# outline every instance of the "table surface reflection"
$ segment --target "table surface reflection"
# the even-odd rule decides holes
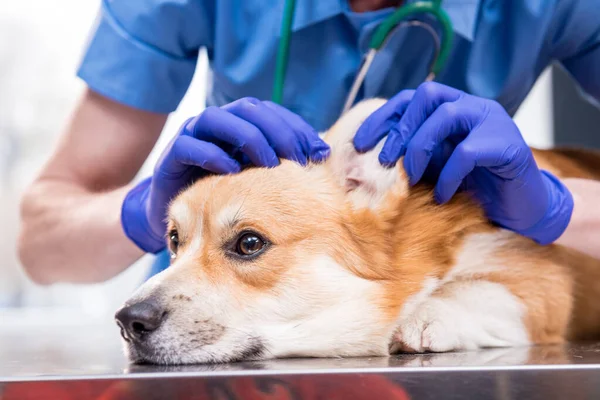
[[[362,381],[365,377],[382,379],[403,391],[407,398],[435,398],[441,394],[448,398],[464,398],[477,392],[477,398],[536,398],[536,394],[549,398],[560,398],[568,388],[569,398],[600,398],[600,343],[589,343],[485,350],[469,352],[342,359],[296,359],[214,365],[170,366],[130,365],[123,355],[117,330],[111,326],[90,326],[65,329],[39,327],[25,331],[0,331],[0,399],[25,398],[19,390],[35,390],[42,394],[41,383],[60,383],[61,387],[86,382],[106,389],[119,383],[136,381],[135,390],[145,393],[138,398],[155,398],[147,393],[153,382],[161,382],[160,390],[179,389],[185,386],[244,379],[289,379],[292,385],[299,385],[300,380],[312,379],[310,385],[326,376],[330,382],[337,381],[350,385],[369,386]],[[496,393],[500,381],[512,385],[508,397]],[[218,395],[198,396],[193,398],[219,399]],[[163,392],[153,389],[152,394],[170,395],[175,392]],[[54,399],[66,398],[44,389]],[[137,398],[131,390],[124,398]],[[314,398],[304,394],[288,398]],[[361,398],[353,388],[351,398]],[[225,399],[246,398],[232,395]],[[85,398],[83,391],[75,398]],[[204,390],[193,387],[196,394]],[[271,398],[266,395],[253,398]]]

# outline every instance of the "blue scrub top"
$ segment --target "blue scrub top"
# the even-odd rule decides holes
[[[118,102],[147,111],[169,113],[176,109],[191,82],[200,49],[206,47],[210,66],[207,105],[222,105],[244,96],[271,99],[275,62],[283,9],[284,0],[104,0],[78,74],[91,89]],[[443,0],[443,7],[449,14],[455,32],[452,50],[447,64],[435,80],[478,96],[495,99],[513,116],[543,70],[552,63],[558,63],[573,76],[586,96],[592,101],[600,101],[600,4],[595,0]],[[285,106],[303,117],[318,130],[325,130],[337,119],[370,37],[378,24],[394,10],[388,9],[359,14],[351,12],[346,0],[297,0],[283,102]],[[414,27],[399,30],[375,60],[359,97],[390,97],[401,90],[418,86],[427,74],[434,50],[432,38],[423,28]],[[163,268],[169,260],[164,254],[155,268],[155,272]],[[425,15],[421,18],[439,31],[439,26]]]

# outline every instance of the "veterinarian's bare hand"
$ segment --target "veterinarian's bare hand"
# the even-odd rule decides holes
[[[569,191],[559,180],[548,172],[539,170],[531,152],[517,127],[501,105],[494,101],[477,97],[437,83],[422,84],[416,91],[403,91],[369,117],[357,132],[353,143],[358,151],[366,151],[372,148],[387,134],[387,139],[379,157],[380,162],[387,166],[393,165],[404,155],[403,164],[412,186],[425,177],[436,183],[434,195],[437,201],[443,203],[449,201],[459,188],[470,191],[480,201],[490,219],[498,224],[544,244],[553,242],[565,231],[572,213],[573,200]]]
[[[250,98],[244,98],[222,107],[209,107],[203,113],[186,121],[161,156],[155,168],[153,176],[142,182],[129,192],[123,203],[122,214],[122,225],[126,235],[142,249],[148,252],[157,253],[165,247],[164,237],[166,229],[165,218],[168,204],[181,190],[200,177],[208,173],[226,174],[239,172],[243,164],[249,163],[263,167],[273,167],[279,165],[279,158],[291,159],[305,165],[308,160],[321,161],[329,155],[329,147],[319,137],[316,131],[299,116],[279,105]]]

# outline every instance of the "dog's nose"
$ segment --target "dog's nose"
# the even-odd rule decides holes
[[[122,334],[125,340],[132,339],[141,339],[149,333],[158,329],[162,322],[166,313],[154,300],[145,300],[140,302],[125,306],[118,311],[115,315],[115,319],[122,330]]]

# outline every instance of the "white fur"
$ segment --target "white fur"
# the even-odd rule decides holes
[[[189,221],[196,219],[202,218],[202,213],[194,213],[186,203],[184,202],[173,201],[169,207],[169,212],[170,218],[181,223],[185,223]]]
[[[159,295],[169,311],[169,316],[157,332],[153,333],[152,345],[161,350],[155,353],[153,361],[163,363],[191,363],[235,360],[236,352],[246,347],[254,340],[258,340],[265,345],[265,352],[256,358],[303,356],[334,357],[345,356],[388,355],[388,344],[393,328],[381,329],[383,317],[376,304],[381,295],[379,284],[355,276],[326,255],[316,255],[314,259],[294,269],[293,277],[284,278],[274,289],[248,297],[240,297],[235,287],[216,285],[204,277],[200,269],[188,270],[194,261],[186,255],[182,255],[171,268],[152,278],[132,297],[132,302]],[[218,341],[205,345],[194,344],[189,340],[202,338],[189,334],[204,326],[194,321],[206,321],[226,328]],[[178,295],[186,295],[192,300],[181,303],[172,297]],[[193,272],[195,279],[189,279]]]
[[[414,312],[400,321],[397,337],[405,346],[418,352],[428,351],[441,352],[459,350],[471,350],[488,347],[502,347],[529,344],[528,335],[522,321],[524,310],[523,306],[503,285],[485,281],[466,281],[462,282],[453,282],[450,291],[442,296],[433,296],[418,306]]]
[[[522,320],[524,308],[517,298],[501,285],[483,281],[468,281],[458,284],[454,281],[506,268],[494,258],[492,251],[513,234],[504,230],[490,234],[475,234],[467,238],[456,260],[455,266],[441,280],[431,277],[426,279],[420,292],[408,299],[402,309],[399,321],[399,339],[407,346],[417,351],[445,351],[486,347],[497,347],[528,343],[527,332]],[[397,168],[385,168],[379,163],[378,156],[385,142],[385,137],[372,151],[362,154],[356,152],[351,140],[365,119],[386,102],[380,99],[374,99],[361,103],[339,120],[333,130],[334,135],[330,140],[336,158],[332,164],[339,169],[334,171],[340,180],[349,190],[349,198],[355,208],[367,207],[376,209],[390,190],[407,191],[406,181]],[[444,298],[435,293],[441,288],[446,289],[452,285],[452,290],[445,290]]]
[[[426,281],[421,291],[409,298],[403,307],[398,322],[398,329],[394,339],[393,351],[404,346],[418,352],[429,351],[440,352],[458,350],[469,350],[486,347],[500,347],[529,344],[527,329],[522,320],[526,311],[524,305],[503,285],[479,279],[470,279],[473,275],[509,268],[496,261],[490,250],[509,235],[505,232],[473,235],[467,238],[459,255],[456,264],[442,280],[437,281],[432,278]],[[481,260],[488,260],[484,265]]]
[[[355,186],[355,189],[349,195],[355,209],[366,208],[364,207],[375,209],[379,206],[391,189],[397,186],[403,186],[400,180],[400,174],[398,168],[387,168],[382,166],[378,159],[378,155],[383,147],[385,139],[377,145],[373,151],[361,154],[356,153],[352,144],[347,144],[345,149],[347,158],[345,174],[346,186]]]
[[[388,168],[381,165],[378,159],[380,152],[384,145],[386,138],[382,139],[375,148],[365,153],[358,153],[355,149],[353,143],[354,135],[366,118],[386,102],[381,99],[372,99],[360,103],[340,119],[332,129],[333,135],[328,140],[334,151],[331,162],[340,184],[348,188],[350,201],[355,209],[366,208],[376,209],[390,190],[407,191],[407,184],[405,179],[401,179],[401,171],[397,168]]]
[[[295,276],[294,281],[284,282],[279,290],[279,296],[267,300],[283,308],[283,318],[278,319],[268,315],[259,316],[255,323],[259,328],[260,336],[269,340],[270,354],[276,357],[309,356],[330,357],[368,355],[388,355],[388,341],[391,333],[381,329],[382,316],[376,305],[376,300],[380,297],[379,287],[376,283],[362,279],[354,275],[327,256],[320,256],[309,263]]]
[[[221,210],[217,215],[215,219],[216,223],[216,229],[219,230],[223,229],[232,224],[240,212],[242,206],[241,202],[237,204],[231,204]]]
[[[454,279],[471,277],[475,274],[483,274],[497,271],[508,268],[505,264],[495,258],[493,252],[509,240],[515,233],[505,230],[499,230],[492,233],[479,233],[468,236],[465,240],[461,250],[458,254],[455,263],[453,267],[444,278],[444,282],[448,282]]]
[[[440,280],[434,277],[427,277],[423,282],[421,290],[417,293],[407,299],[403,305],[401,313],[400,319],[407,317],[413,314],[419,306],[427,300],[440,286]]]
[[[263,358],[302,356],[330,357],[380,355],[388,355],[390,338],[416,351],[445,351],[528,344],[527,332],[523,324],[524,305],[502,285],[472,278],[478,274],[506,269],[490,252],[511,233],[477,234],[467,238],[451,271],[441,279],[430,277],[424,280],[421,291],[406,301],[395,324],[389,324],[379,307],[384,288],[378,283],[357,277],[326,254],[309,254],[312,258],[287,270],[275,287],[261,291],[243,290],[232,280],[219,283],[206,276],[197,256],[202,244],[202,223],[213,223],[221,227],[231,222],[242,204],[236,204],[225,208],[208,221],[200,221],[198,230],[184,252],[177,257],[172,266],[143,285],[128,303],[156,297],[168,313],[168,318],[148,339],[146,345],[153,350],[146,358],[158,363],[183,363],[220,362],[233,360],[257,342],[264,344],[264,352],[250,357]],[[369,207],[376,210],[390,190],[407,190],[406,181],[397,168],[388,169],[379,164],[378,157],[383,141],[371,152],[359,154],[353,149],[352,138],[364,119],[383,104],[384,100],[372,100],[361,103],[339,121],[329,142],[334,150],[330,162],[336,177],[348,188],[350,200],[354,207]],[[175,202],[171,210],[177,220],[184,222],[203,217],[199,211],[190,209],[186,201]],[[145,356],[133,347],[127,347],[132,358]]]

